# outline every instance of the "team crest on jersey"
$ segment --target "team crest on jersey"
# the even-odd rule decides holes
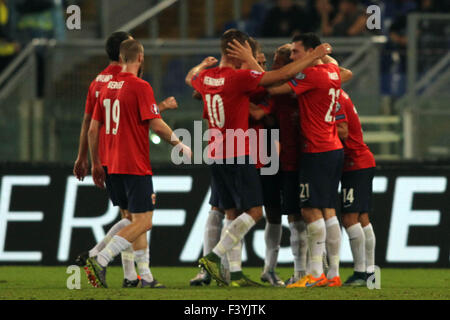
[[[250,72],[253,77],[256,78],[258,77],[263,73],[258,71],[252,70],[250,71],[252,72]]]
[[[300,73],[297,74],[295,78],[299,80],[302,80],[306,78],[306,75],[305,74],[300,72]]]
[[[151,110],[153,114],[159,114],[160,110],[159,112],[159,108],[156,104],[152,104],[151,106]]]
[[[328,75],[329,73],[329,78],[332,80],[339,80],[339,76],[336,72],[330,73],[329,71]]]

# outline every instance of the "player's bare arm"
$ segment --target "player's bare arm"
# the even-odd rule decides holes
[[[192,98],[198,100],[202,101],[200,100],[202,100],[202,96],[201,95],[198,91],[194,90],[192,94]]]
[[[187,84],[192,87],[192,83],[191,82],[193,77],[205,69],[214,65],[219,61],[214,57],[210,56],[210,57],[205,58],[200,64],[192,68],[187,75],[185,79],[186,84]]]
[[[284,83],[281,85],[269,87],[266,88],[267,91],[271,96],[280,95],[293,93],[293,89],[286,83]]]
[[[288,64],[279,69],[271,71],[265,72],[260,81],[259,85],[266,87],[273,85],[279,82],[285,82],[292,78],[319,59],[332,52],[332,48],[330,44],[324,43],[314,49],[311,53],[307,54],[304,58]],[[247,48],[237,41],[234,41],[234,46],[236,49],[231,48],[227,49],[230,56],[241,60],[249,65],[252,65],[257,62],[253,56],[250,57]],[[253,58],[254,62],[249,61]]]
[[[246,40],[244,45],[235,39],[232,43],[229,43],[229,48],[227,48],[227,54],[231,57],[236,58],[240,60],[247,65],[247,68],[258,71],[263,72],[266,70],[261,66],[253,55],[252,49]]]
[[[167,98],[158,104],[159,111],[162,112],[166,110],[175,109],[179,108],[176,100],[173,96]]]
[[[341,67],[335,59],[328,55],[326,55],[321,59],[323,63],[331,63],[336,65],[339,67],[341,78],[341,82],[343,83],[347,82],[351,80],[353,76],[353,74],[351,71],[351,70]]]
[[[192,152],[190,148],[182,143],[176,136],[173,132],[171,128],[161,119],[160,118],[150,119],[150,129],[162,139],[170,144],[174,146],[179,145],[183,153],[184,154],[190,158],[191,158],[192,154]]]
[[[100,122],[96,120],[92,120],[89,128],[88,135],[88,141],[92,164],[91,171],[94,182],[99,188],[104,188],[105,178],[105,173],[100,160],[98,152],[99,140],[99,135],[101,126]]]
[[[337,125],[338,135],[341,140],[341,141],[345,141],[348,137],[348,123],[346,122],[338,122]]]
[[[262,119],[265,115],[265,113],[263,109],[262,109],[256,105],[252,103],[250,103],[250,109],[249,107],[250,116],[254,119],[258,121]]]
[[[89,128],[91,121],[91,114],[85,114],[83,120],[80,134],[79,143],[78,155],[73,168],[73,173],[78,180],[83,181],[84,177],[88,174],[89,169],[88,154],[88,136],[87,138]]]
[[[341,67],[339,67],[341,78],[341,82],[344,83],[349,81],[353,78],[353,74],[351,70]]]

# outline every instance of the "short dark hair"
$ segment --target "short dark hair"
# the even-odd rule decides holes
[[[247,40],[250,44],[250,37],[245,33],[239,30],[235,29],[230,29],[226,31],[225,31],[221,38],[221,50],[223,54],[227,54],[226,48],[227,49],[228,48],[228,44],[232,42],[232,41],[236,39],[239,43],[244,44]]]
[[[314,49],[321,44],[320,38],[314,33],[306,33],[295,36],[292,40],[292,42],[296,42],[301,41],[305,49],[306,50],[310,49]]]
[[[122,31],[118,31],[111,34],[108,38],[106,42],[106,46],[105,46],[107,54],[110,60],[118,62],[119,61],[120,51],[120,46],[122,42],[130,38],[131,37],[130,33]]]
[[[124,41],[123,41],[120,46],[120,56],[122,60],[123,64],[124,63],[136,62],[138,58],[139,54],[143,53],[144,51],[143,45],[137,40],[133,39],[129,39]]]

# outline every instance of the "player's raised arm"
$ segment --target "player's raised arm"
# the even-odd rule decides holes
[[[353,74],[351,70],[341,67],[339,67],[341,78],[341,82],[344,83],[349,81],[353,78]]]
[[[88,141],[92,164],[92,176],[95,184],[100,188],[104,188],[105,177],[105,173],[100,160],[98,152],[99,140],[99,135],[101,124],[98,120],[93,119],[91,122],[88,133]]]
[[[176,100],[173,96],[167,98],[158,104],[159,111],[162,112],[166,110],[175,109],[179,108]]]
[[[352,79],[353,75],[352,71],[348,69],[341,67],[335,59],[328,55],[326,55],[321,59],[323,63],[331,63],[336,65],[339,67],[341,78],[341,82],[344,83],[349,81]]]
[[[188,73],[185,79],[186,84],[187,84],[192,87],[192,78],[203,70],[216,64],[219,61],[215,58],[210,56],[210,57],[205,58],[200,64],[192,68]]]
[[[256,58],[248,41],[247,40],[243,46],[239,41],[235,39],[234,41],[228,44],[229,48],[227,48],[227,52],[230,57],[236,58],[240,60],[247,65],[247,68],[261,72],[265,72],[264,68],[259,64]]]
[[[285,82],[292,78],[309,66],[316,60],[321,58],[330,53],[332,50],[331,44],[325,43],[316,47],[311,53],[307,54],[304,58],[288,64],[277,70],[265,72],[260,81],[259,85],[266,87],[270,86],[279,82]],[[232,45],[234,46],[227,49],[229,56],[236,58],[252,66],[257,63],[254,57],[250,55],[247,47],[234,40]]]
[[[258,121],[262,119],[267,113],[261,108],[257,105],[253,103],[250,103],[249,113],[252,118]]]

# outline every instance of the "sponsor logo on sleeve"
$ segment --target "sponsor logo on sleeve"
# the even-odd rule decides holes
[[[262,75],[262,72],[257,71],[253,70],[250,71],[251,77],[252,75],[255,79],[256,78]]]

